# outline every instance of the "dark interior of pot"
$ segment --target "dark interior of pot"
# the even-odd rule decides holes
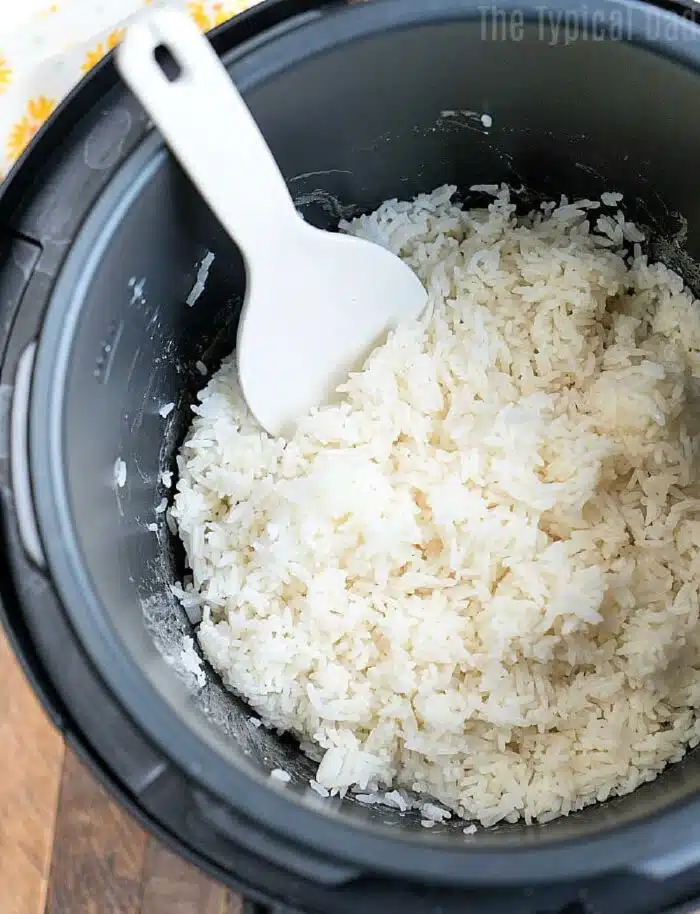
[[[103,226],[88,242],[93,256],[77,290],[79,315],[72,332],[70,365],[65,390],[63,424],[66,481],[77,537],[92,584],[122,644],[191,727],[233,763],[266,772],[279,766],[293,775],[289,789],[305,803],[330,803],[341,817],[392,827],[394,836],[411,832],[423,841],[490,842],[503,848],[516,841],[536,844],[596,832],[656,812],[700,788],[700,757],[694,754],[636,793],[541,827],[505,826],[465,838],[461,821],[422,831],[417,815],[340,800],[321,801],[307,786],[315,767],[293,740],[253,726],[247,705],[224,691],[210,668],[204,688],[182,667],[182,637],[192,631],[186,616],[168,588],[186,572],[182,552],[156,507],[169,493],[158,480],[163,469],[175,469],[175,453],[187,430],[190,403],[205,382],[201,363],[212,373],[233,347],[246,277],[242,259],[154,136],[126,164],[95,211]],[[469,204],[485,200],[469,192],[470,185],[504,181],[524,191],[518,196],[525,209],[541,198],[597,196],[606,189],[623,192],[628,213],[654,232],[653,255],[680,270],[691,286],[700,291],[694,256],[700,257],[700,205],[696,164],[700,156],[700,121],[695,114],[700,75],[647,49],[618,41],[553,43],[538,23],[526,26],[519,41],[490,41],[483,21],[476,19],[391,32],[318,54],[247,90],[247,99],[280,164],[301,213],[317,226],[334,227],[341,218],[368,211],[389,197],[405,198],[453,182]],[[115,460],[125,461],[127,476],[123,489],[113,485]],[[204,258],[209,266],[202,293],[195,298]],[[177,407],[164,419],[158,411],[172,401]],[[488,130],[478,116],[485,112],[494,119]]]

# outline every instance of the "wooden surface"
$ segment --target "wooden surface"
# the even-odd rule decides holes
[[[21,672],[0,630],[0,668],[4,674],[0,694],[0,746],[4,771],[0,783],[0,914],[243,914],[240,899],[164,849],[156,840],[146,835],[109,797],[72,753],[65,750],[61,737],[50,724]]]

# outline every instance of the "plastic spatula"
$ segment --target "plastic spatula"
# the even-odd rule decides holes
[[[426,303],[426,292],[415,274],[390,252],[377,245],[347,235],[327,232],[310,226],[298,214],[274,158],[245,103],[209,43],[184,13],[163,9],[130,27],[117,53],[118,69],[215,215],[244,254],[248,283],[236,346],[241,389],[254,416],[271,435],[286,434],[311,408],[322,404],[396,322],[419,315]]]

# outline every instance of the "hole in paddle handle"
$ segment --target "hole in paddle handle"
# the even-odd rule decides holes
[[[169,82],[176,82],[181,76],[183,72],[182,67],[168,47],[163,44],[159,44],[154,50],[154,57],[157,64]]]

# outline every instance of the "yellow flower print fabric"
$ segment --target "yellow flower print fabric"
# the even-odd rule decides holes
[[[12,70],[5,58],[0,57],[0,94],[6,91],[12,80]]]
[[[117,29],[109,33],[104,41],[98,42],[96,46],[88,51],[81,66],[82,73],[86,73],[96,65],[110,50],[114,49],[121,40],[125,33],[125,29]]]
[[[6,156],[10,164],[16,160],[41,126],[48,118],[56,106],[56,100],[42,95],[28,100],[23,115],[12,125],[7,139]]]
[[[8,22],[4,12],[0,12],[0,181],[9,170],[64,96],[120,42],[128,25],[158,6],[184,8],[202,31],[208,31],[258,2],[256,0],[132,0],[22,0],[21,14]]]

